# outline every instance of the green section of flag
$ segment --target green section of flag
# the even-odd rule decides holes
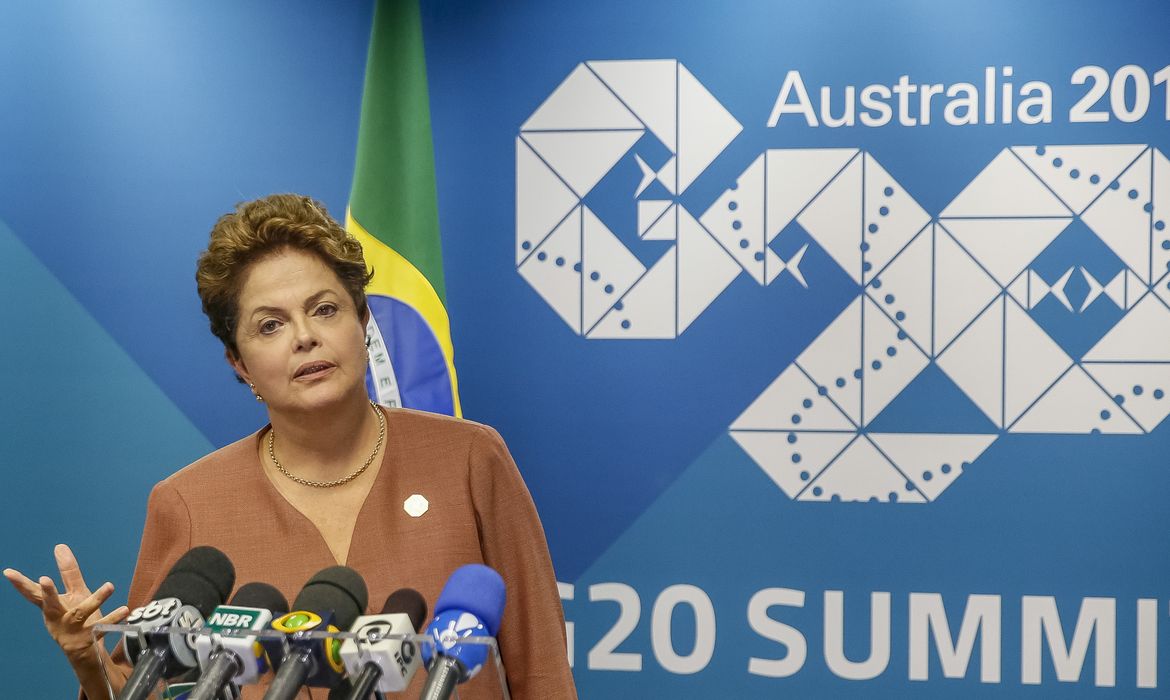
[[[428,92],[420,12],[417,0],[377,0],[365,79],[354,179],[350,199],[350,214],[373,236],[395,250],[421,272],[445,304]]]

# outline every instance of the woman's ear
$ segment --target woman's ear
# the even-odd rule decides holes
[[[236,352],[229,348],[225,348],[224,355],[226,361],[232,368],[235,372],[237,376],[243,383],[251,385],[252,383],[245,364]]]

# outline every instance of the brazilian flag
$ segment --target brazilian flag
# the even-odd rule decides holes
[[[345,227],[361,242],[368,265],[375,273],[367,292],[373,317],[367,331],[370,341],[371,369],[366,381],[372,398],[386,405],[398,405],[457,416],[461,415],[445,297],[427,83],[420,13],[417,0],[379,0],[376,4],[364,86],[355,170]]]

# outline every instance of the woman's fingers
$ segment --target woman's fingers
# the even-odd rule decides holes
[[[102,617],[95,621],[95,624],[116,624],[127,617],[131,610],[126,606],[121,606],[109,614]]]
[[[114,592],[114,587],[112,583],[107,582],[102,585],[92,594],[66,614],[73,618],[69,621],[81,623],[87,620],[95,613],[99,611],[100,607],[110,596]]]
[[[70,549],[64,545],[58,545],[53,552],[62,576],[64,594],[59,591],[51,577],[43,576],[34,581],[14,569],[4,569],[3,574],[20,594],[42,610],[46,627],[53,638],[69,654],[84,639],[88,641],[93,625],[118,623],[131,612],[123,605],[108,615],[102,616],[100,608],[114,592],[114,584],[107,582],[91,593],[86,585],[77,562]]]
[[[63,614],[66,610],[65,606],[61,602],[59,594],[52,579],[46,576],[42,576],[38,581],[42,599],[42,609],[46,616],[54,616],[58,617]]]
[[[54,549],[54,556],[61,575],[64,591],[68,593],[79,593],[88,594],[89,590],[85,582],[75,556],[66,544],[57,544]]]
[[[38,607],[42,607],[42,601],[41,588],[38,584],[14,569],[6,568],[3,572],[4,577],[8,580],[21,596]]]
[[[122,606],[105,616],[100,618],[94,622],[95,625],[110,624],[116,624],[129,615],[130,609],[126,606]],[[96,632],[96,637],[100,639],[105,636],[105,632]]]

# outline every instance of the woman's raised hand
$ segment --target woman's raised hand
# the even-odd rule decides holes
[[[35,582],[12,568],[3,570],[4,575],[24,598],[41,609],[47,630],[73,664],[94,660],[93,627],[98,624],[110,624],[118,622],[130,612],[125,605],[103,616],[99,608],[114,593],[113,583],[105,582],[95,592],[90,590],[83,577],[76,559],[68,546],[60,544],[53,549],[64,590],[60,593],[50,576],[42,576]]]

